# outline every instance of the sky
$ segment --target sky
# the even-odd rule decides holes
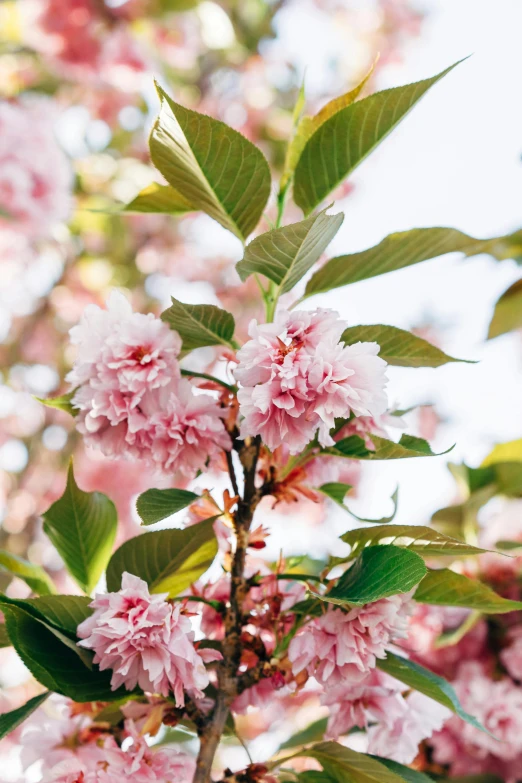
[[[379,76],[379,89],[408,83],[436,74],[463,57],[471,56],[428,92],[412,113],[353,174],[355,191],[345,202],[334,205],[345,210],[345,221],[329,250],[331,255],[356,251],[376,244],[388,233],[415,227],[452,226],[482,239],[509,232],[522,227],[522,126],[520,36],[522,25],[522,3],[516,0],[428,0],[422,5],[428,11],[421,35],[405,48],[403,62],[386,68]],[[327,306],[337,309],[349,323],[383,323],[409,328],[427,321],[438,323],[441,347],[455,357],[476,360],[477,364],[452,364],[436,369],[390,369],[389,397],[403,407],[427,401],[436,403],[439,411],[450,420],[440,430],[434,445],[442,450],[456,444],[451,456],[372,464],[366,483],[373,490],[352,506],[365,516],[380,516],[390,508],[388,499],[397,483],[401,486],[397,523],[421,523],[453,498],[454,484],[445,464],[448,459],[478,464],[494,443],[522,436],[522,341],[518,333],[485,342],[495,300],[522,272],[514,261],[496,262],[484,256],[463,260],[457,253],[415,267],[366,281],[309,299],[305,307]],[[295,3],[278,25],[281,38],[301,68],[307,68],[307,86],[313,90],[322,77],[310,72],[327,68],[329,51],[316,44],[322,39],[308,2]],[[360,0],[364,8],[372,3]]]

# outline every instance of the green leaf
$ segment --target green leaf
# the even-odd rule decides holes
[[[480,774],[479,775],[475,775],[460,777],[442,778],[440,779],[448,782],[446,783],[505,783],[502,779],[494,775],[490,774]]]
[[[454,572],[448,569],[430,570],[420,584],[415,594],[415,600],[424,604],[443,606],[455,606],[473,609],[486,613],[500,614],[522,609],[522,602],[509,600],[500,596],[489,587],[478,580]]]
[[[86,665],[77,651],[72,649],[72,642],[66,643],[64,635],[60,638],[60,633],[17,605],[3,605],[9,638],[21,659],[35,678],[49,690],[66,696],[78,702],[97,701],[109,701],[122,696],[122,690],[111,692],[109,671],[101,672],[95,666],[91,671]]]
[[[438,348],[427,341],[409,332],[393,326],[377,325],[362,325],[348,328],[344,332],[341,339],[348,345],[363,341],[376,342],[380,345],[379,356],[390,365],[415,368],[422,367],[438,367],[450,362],[461,362],[474,363],[467,360],[456,359],[446,354]]]
[[[449,452],[453,447],[438,454],[433,452],[425,439],[403,434],[398,443],[374,435],[370,436],[376,449],[372,450],[367,448],[364,440],[359,435],[353,435],[339,441],[332,447],[325,450],[329,454],[357,459],[379,460],[409,458],[432,456],[440,456]]]
[[[4,570],[26,582],[33,592],[43,595],[52,594],[57,592],[54,584],[48,574],[41,567],[31,563],[5,550],[0,550],[0,571]]]
[[[163,185],[156,183],[152,183],[141,191],[133,200],[124,207],[125,212],[181,214],[194,211],[195,207],[177,191],[169,185]]]
[[[251,233],[258,223],[270,194],[271,180],[268,164],[260,150],[239,133],[220,121],[180,106],[158,87],[161,104],[160,113],[153,127],[150,139],[150,150],[152,161],[169,183],[196,208],[205,212],[243,240]]]
[[[495,548],[504,552],[517,555],[522,554],[522,542],[520,541],[498,540],[495,545]]]
[[[344,180],[403,119],[428,89],[455,67],[456,63],[436,76],[416,83],[379,92],[337,111],[318,128],[308,140],[296,166],[294,182],[294,200],[307,216],[317,206]]]
[[[496,303],[493,316],[488,331],[488,339],[491,339],[519,328],[522,328],[522,280],[518,280],[503,293]]]
[[[194,305],[183,303],[172,297],[172,305],[161,314],[161,319],[168,324],[170,328],[178,332],[183,342],[183,352],[186,353],[200,347],[219,345],[225,345],[233,350],[234,346],[232,342],[235,328],[235,322],[232,314],[214,305]]]
[[[522,438],[498,444],[497,444],[484,460],[481,465],[481,468],[486,468],[500,463],[513,462],[522,462]]]
[[[57,501],[43,514],[44,530],[63,559],[68,570],[82,589],[90,594],[98,582],[109,561],[117,529],[117,513],[114,504],[104,495],[98,492],[88,493],[81,491],[76,483],[71,462],[68,473],[66,489],[62,497]]]
[[[486,731],[482,725],[471,715],[464,710],[453,687],[449,682],[422,666],[414,662],[388,651],[386,659],[377,661],[377,667],[391,676],[423,694],[449,709],[463,720],[481,731]]]
[[[393,760],[379,757],[379,756],[372,755],[370,756],[383,765],[389,770],[397,774],[407,783],[433,783],[433,779],[427,775],[423,773],[405,766]]]
[[[280,746],[279,751],[287,750],[321,740],[324,736],[327,726],[328,718],[326,717],[315,721],[304,729],[299,731],[293,735]]]
[[[50,695],[48,691],[34,697],[20,707],[11,711],[0,715],[0,740],[13,731],[25,721],[47,698]]]
[[[0,594],[0,604],[17,607],[31,614],[37,619],[44,621],[67,634],[72,638],[76,638],[77,626],[87,618],[92,612],[89,606],[91,601],[90,597],[82,596],[60,595],[45,596],[27,599],[14,599]]]
[[[138,497],[136,505],[138,513],[144,525],[150,525],[158,522],[187,507],[200,497],[200,496],[192,492],[181,489],[149,489]]]
[[[391,234],[374,247],[355,253],[336,257],[330,260],[313,275],[306,286],[305,297],[328,291],[332,289],[391,272],[452,252],[461,252],[468,256],[474,256],[482,253],[491,255],[498,260],[515,257],[522,252],[522,229],[512,234],[483,240],[474,238],[455,229],[443,227],[433,227],[408,230]]]
[[[324,595],[313,593],[316,597],[327,602],[343,605],[361,606],[397,594],[406,593],[421,582],[427,572],[426,565],[420,556],[414,552],[391,545],[382,545],[364,549],[352,566],[341,576],[336,585],[330,592]]]
[[[317,261],[338,231],[344,219],[344,214],[327,215],[325,210],[303,221],[269,231],[257,237],[246,247],[243,259],[235,266],[242,281],[244,281],[252,274],[262,274],[279,286],[279,293],[285,293],[291,290]]]
[[[394,518],[396,514],[398,505],[398,487],[391,497],[394,507],[392,514],[386,517],[375,519],[368,519],[360,517],[348,508],[344,503],[344,498],[347,493],[352,487],[348,485],[336,482],[333,482],[324,484],[317,489],[336,503],[344,510],[360,522],[375,524],[385,524],[391,522]]]
[[[299,756],[315,758],[322,766],[327,775],[331,776],[336,783],[374,783],[404,783],[404,779],[370,756],[357,752],[335,742],[323,742],[297,754]]]
[[[183,529],[173,529],[149,532],[125,542],[114,554],[107,568],[107,585],[110,592],[116,591],[120,588],[122,575],[125,571],[144,579],[153,593],[168,593],[169,597],[177,596],[201,576],[212,564],[218,549],[213,529],[214,517]]]
[[[378,58],[377,58],[364,78],[356,87],[344,94],[330,101],[314,116],[305,116],[299,119],[304,103],[304,84],[301,89],[294,113],[294,122],[297,126],[293,137],[288,144],[281,183],[281,190],[284,191],[292,178],[299,159],[306,144],[315,131],[329,119],[343,109],[349,106],[357,99],[372,75]]]
[[[444,556],[462,557],[481,554],[486,551],[440,533],[430,527],[413,525],[386,525],[350,530],[339,538],[353,549],[349,557],[351,558],[362,549],[369,546],[388,544],[405,548],[427,557]]]
[[[72,404],[72,400],[77,390],[75,389],[70,392],[58,397],[43,399],[45,398],[34,397],[37,401],[48,407],[64,411],[74,417],[77,415],[78,409]]]

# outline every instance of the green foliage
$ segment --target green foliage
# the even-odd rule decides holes
[[[149,532],[125,542],[114,554],[109,563],[107,570],[107,586],[110,593],[120,589],[122,573],[126,571],[145,580],[153,593],[168,593],[169,597],[177,596],[201,576],[212,564],[218,548],[213,529],[214,517],[181,530],[177,529]]]
[[[51,506],[43,515],[45,532],[63,559],[67,568],[78,584],[87,593],[91,593],[106,567],[110,557],[117,530],[117,513],[114,504],[104,495],[98,492],[88,493],[81,491],[76,483],[71,462],[68,473],[66,489],[62,497]]]
[[[149,489],[138,497],[136,507],[139,515],[144,525],[150,525],[158,522],[187,507],[200,497],[200,496],[192,492],[181,489]]]
[[[340,605],[359,606],[379,600],[386,597],[407,592],[420,583],[427,573],[426,565],[420,556],[414,552],[391,545],[384,545],[365,548],[352,566],[342,575],[333,589],[325,595],[313,594],[319,599]]]
[[[468,256],[474,256],[482,253],[491,255],[498,260],[514,257],[522,251],[522,230],[509,235],[482,240],[471,237],[455,229],[440,227],[415,229],[391,234],[374,247],[355,253],[336,257],[330,260],[314,274],[306,286],[305,298],[332,289],[391,272],[452,252],[461,252]]]
[[[10,647],[11,643],[6,628],[5,623],[0,623],[0,648]]]
[[[344,219],[344,214],[327,215],[325,210],[318,214],[300,222],[274,229],[257,237],[246,247],[244,258],[235,266],[242,281],[246,280],[251,274],[262,274],[273,282],[279,287],[278,295],[290,291],[317,261],[338,231]]]
[[[161,108],[150,137],[150,150],[152,161],[173,188],[197,209],[202,210],[243,240],[250,234],[259,221],[270,193],[271,179],[268,165],[261,151],[239,133],[220,121],[180,106],[158,86]]]
[[[393,326],[377,325],[362,325],[348,328],[344,332],[341,339],[348,345],[363,341],[377,342],[380,346],[379,355],[390,365],[415,368],[422,367],[430,367],[435,368],[450,362],[469,361],[454,358],[446,354],[441,350],[427,341],[409,332]]]
[[[401,776],[370,756],[357,752],[335,742],[323,742],[302,751],[297,755],[314,758],[320,763],[326,773],[336,783],[382,783],[404,783],[405,778]]]
[[[70,392],[58,397],[45,399],[43,398],[35,397],[36,400],[47,407],[57,409],[65,412],[75,417],[77,413],[77,408],[72,404],[72,400],[76,392],[76,388]]]
[[[481,731],[485,731],[484,727],[471,715],[464,710],[452,685],[444,679],[422,666],[401,656],[388,651],[386,659],[376,661],[378,668],[391,676],[448,708],[463,720]]]
[[[168,324],[170,328],[178,332],[182,340],[184,354],[197,348],[218,345],[224,345],[234,350],[233,338],[235,327],[234,317],[228,312],[213,305],[195,305],[183,303],[172,297],[172,305],[161,314],[161,319]]]
[[[24,599],[15,599],[0,595],[0,604],[17,607],[27,612],[36,618],[51,625],[72,638],[76,638],[76,627],[87,618],[91,613],[89,606],[91,599],[84,596],[55,595]]]
[[[398,489],[396,489],[391,498],[393,505],[393,512],[389,516],[377,519],[368,519],[359,517],[344,504],[344,499],[348,491],[353,488],[349,485],[337,482],[325,483],[317,489],[336,503],[344,510],[360,522],[375,524],[385,524],[391,522],[394,518],[396,514],[398,506]]]
[[[415,594],[415,600],[421,603],[443,606],[454,606],[475,609],[484,613],[500,614],[522,609],[522,602],[510,600],[502,597],[496,593],[488,586],[476,579],[472,579],[447,569],[430,570],[420,584]]]
[[[423,773],[405,766],[393,760],[383,758],[373,755],[371,757],[373,758],[384,766],[389,770],[397,774],[407,783],[433,783],[433,779],[427,775]]]
[[[49,695],[48,691],[34,697],[20,707],[11,711],[0,715],[0,740],[13,731],[25,721],[46,699]]]
[[[484,550],[440,533],[430,527],[413,525],[386,525],[350,530],[339,538],[352,548],[350,559],[356,555],[362,549],[368,546],[388,544],[405,548],[427,557],[444,556],[462,557],[481,554]]]
[[[496,303],[493,316],[488,331],[488,339],[490,339],[522,327],[522,280],[518,280],[505,291]]]
[[[371,439],[375,447],[373,450],[367,447],[364,440],[359,435],[353,435],[339,441],[332,447],[326,448],[325,452],[333,455],[347,457],[355,459],[382,460],[434,456],[440,456],[449,452],[453,447],[438,454],[434,453],[426,440],[414,436],[403,434],[398,443],[389,440],[372,434]]]
[[[326,718],[320,718],[302,730],[293,735],[280,746],[279,751],[287,750],[302,746],[322,739],[326,730],[328,719]]]
[[[174,188],[168,185],[162,185],[157,183],[153,183],[141,191],[124,209],[125,212],[150,213],[184,214],[195,209],[190,202],[186,199]]]
[[[96,701],[109,701],[122,695],[121,691],[112,692],[110,686],[110,672],[101,672],[95,667],[87,665],[93,655],[77,646],[68,636],[49,624],[44,622],[18,604],[2,604],[9,638],[21,659],[36,679],[49,690],[67,696],[77,702]]]
[[[350,174],[401,121],[430,87],[455,67],[457,62],[436,76],[416,83],[379,92],[339,110],[330,117],[311,135],[301,154],[295,170],[294,185],[294,200],[307,216],[316,207]]]
[[[41,595],[44,595],[56,593],[56,589],[54,584],[48,574],[39,566],[32,563],[5,550],[0,550],[0,572],[3,570],[25,581],[32,591]]]
[[[294,134],[288,145],[281,182],[281,190],[284,191],[289,185],[302,152],[308,140],[328,119],[349,106],[357,99],[373,74],[377,59],[364,78],[356,87],[344,94],[330,101],[314,116],[306,116],[300,117],[305,99],[303,86],[301,90],[294,112],[294,122],[296,126]]]

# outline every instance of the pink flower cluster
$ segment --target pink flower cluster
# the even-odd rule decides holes
[[[80,410],[77,425],[87,444],[98,448],[107,456],[143,460],[150,468],[169,473],[179,470],[191,477],[223,449],[229,449],[231,444],[223,423],[221,410],[214,398],[207,394],[195,394],[191,382],[181,378],[177,359],[181,346],[179,335],[151,314],[133,313],[130,304],[122,294],[113,291],[106,310],[93,305],[87,307],[78,326],[71,329],[71,341],[78,346],[78,357],[66,379],[77,389],[72,403]]]
[[[325,614],[309,623],[294,637],[289,646],[289,657],[295,675],[306,670],[312,675],[329,691],[340,686],[351,685],[362,681],[376,665],[376,660],[384,658],[387,650],[394,640],[406,638],[409,618],[412,611],[411,594],[393,596],[361,607],[356,607],[346,613],[340,609],[329,609]]]
[[[165,594],[150,595],[147,584],[138,577],[124,572],[122,579],[122,588],[116,593],[98,594],[90,606],[96,611],[78,626],[79,645],[94,651],[94,662],[103,670],[109,669],[113,671],[111,685],[113,691],[122,685],[130,691],[138,686],[145,692],[167,695],[172,691],[178,708],[184,706],[184,690],[196,698],[203,698],[203,689],[210,683],[204,662],[221,658],[217,651],[205,650],[197,652],[193,644],[194,636],[189,618],[181,614],[181,606],[167,603]]]
[[[293,455],[299,452],[318,435],[322,446],[335,445],[330,433],[336,418],[348,418],[352,413],[356,416],[379,416],[387,408],[385,362],[378,356],[379,346],[375,343],[362,343],[346,346],[340,340],[346,325],[334,311],[319,309],[314,311],[281,312],[274,323],[259,325],[253,320],[249,328],[250,339],[237,354],[239,362],[234,374],[241,385],[238,395],[243,420],[240,433],[243,437],[260,435],[271,451],[285,443]]]
[[[54,109],[51,101],[43,98],[33,99],[20,102],[0,102],[0,208],[7,214],[7,218],[0,217],[0,229],[19,231],[32,238],[41,238],[49,235],[54,224],[66,219],[71,211],[71,198],[72,176],[70,164],[58,144],[54,134],[53,119]]]
[[[367,751],[405,764],[411,763],[417,755],[419,743],[441,729],[443,724],[452,714],[449,710],[418,692],[414,692],[407,696],[403,695],[406,687],[401,683],[376,669],[369,673],[362,682],[328,691],[321,700],[322,704],[329,706],[330,712],[326,736],[330,739],[336,739],[354,727],[358,727],[366,730],[368,745]]]
[[[59,762],[44,775],[43,783],[120,783],[127,778],[135,783],[191,783],[195,769],[194,759],[171,748],[163,748],[155,751],[149,748],[144,738],[138,734],[132,723],[128,721],[125,726],[127,736],[125,751],[111,739],[106,742],[101,759],[98,754],[90,758],[71,757]],[[127,743],[130,737],[131,743]]]

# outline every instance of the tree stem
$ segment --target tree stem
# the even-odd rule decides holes
[[[229,605],[224,618],[225,630],[225,638],[223,644],[223,660],[217,668],[218,684],[215,706],[208,721],[199,732],[200,746],[193,783],[211,783],[211,772],[214,758],[226,725],[230,705],[239,692],[239,678],[238,671],[242,650],[241,636],[243,623],[243,614],[242,605],[248,588],[244,575],[248,534],[255,510],[261,495],[255,484],[256,469],[260,446],[260,438],[253,438],[244,442],[236,441],[234,445],[238,452],[244,473],[244,486],[243,497],[239,499],[237,511],[234,516],[234,527],[236,542],[231,569],[231,581]]]

